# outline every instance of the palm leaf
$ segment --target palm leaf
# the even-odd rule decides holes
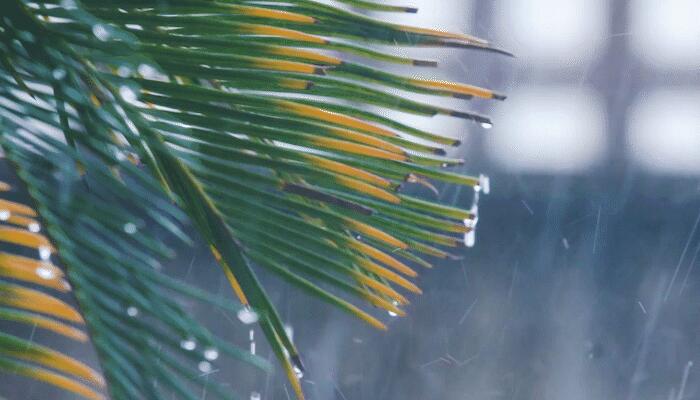
[[[171,256],[167,248],[141,227],[156,226],[183,238],[180,226],[187,218],[211,249],[242,305],[254,314],[300,399],[303,395],[298,377],[303,370],[300,356],[258,277],[262,268],[382,330],[386,328],[378,317],[352,302],[356,298],[398,316],[409,300],[405,291],[419,293],[416,267],[431,267],[425,256],[451,258],[445,247],[459,247],[477,222],[476,209],[466,210],[427,201],[399,192],[404,184],[432,185],[429,180],[469,186],[478,192],[487,181],[445,170],[463,161],[447,157],[445,147],[460,145],[458,140],[412,127],[371,110],[376,107],[424,116],[448,115],[491,126],[487,116],[405,98],[394,89],[439,97],[503,99],[502,95],[474,86],[395,74],[371,65],[381,62],[418,66],[436,66],[435,62],[404,57],[377,50],[375,45],[465,48],[502,53],[483,40],[465,35],[391,24],[310,0],[270,1],[229,0],[32,1],[12,0],[0,32],[5,66],[2,72],[2,145],[32,196],[65,265],[91,332],[101,332],[94,339],[113,398],[157,397],[160,383],[184,398],[192,398],[182,378],[201,385],[196,376],[156,350],[161,342],[180,357],[190,356],[175,345],[183,335],[239,353],[214,339],[162,291],[166,287],[210,301],[214,300],[152,271],[159,258]],[[380,11],[416,12],[413,8],[346,0],[346,5]],[[136,307],[161,324],[162,331],[124,314],[124,307]],[[144,362],[150,367],[138,375],[130,368]],[[150,349],[134,355],[133,348]]]

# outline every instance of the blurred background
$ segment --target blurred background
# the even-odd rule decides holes
[[[506,103],[456,101],[451,105],[493,115],[494,127],[490,131],[472,123],[446,118],[423,119],[402,115],[416,125],[460,137],[464,145],[453,153],[467,159],[461,172],[491,176],[491,194],[481,198],[477,247],[458,250],[463,260],[443,263],[419,278],[425,294],[412,300],[407,318],[384,317],[391,327],[387,333],[374,330],[268,277],[267,282],[305,358],[308,370],[303,380],[310,399],[367,400],[498,400],[577,400],[582,399],[675,400],[700,398],[700,342],[700,231],[700,3],[696,0],[440,0],[411,0],[421,10],[415,15],[370,14],[403,23],[473,33],[517,54],[515,59],[472,51],[442,50],[419,53],[440,62],[440,69],[396,70],[426,77],[437,77],[485,86],[508,94]],[[244,395],[257,390],[265,400],[292,398],[282,374],[253,374],[246,366],[221,361],[210,374],[213,379],[230,383]],[[178,260],[166,268],[189,281],[229,297],[231,291],[205,248],[183,249]],[[190,309],[219,334],[244,347],[249,346],[250,327],[227,315],[193,304]],[[72,396],[12,378],[0,377],[0,385],[10,388],[7,399],[68,399]],[[473,191],[446,186],[438,188],[441,200],[466,208],[471,206]],[[271,355],[263,340],[257,340],[258,355]],[[407,189],[430,197],[436,194],[417,188]],[[254,328],[254,341],[263,336]]]

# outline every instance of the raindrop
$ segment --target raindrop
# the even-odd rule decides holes
[[[205,361],[203,361],[198,364],[198,369],[203,373],[210,373],[212,370],[212,366],[209,362]]]
[[[252,329],[250,329],[249,334],[249,340],[252,341],[254,340],[255,331]]]
[[[464,237],[464,240],[465,246],[471,248],[475,246],[476,242],[476,233],[473,229],[472,231],[466,233]]]
[[[136,233],[137,229],[136,225],[134,223],[130,222],[125,224],[123,228],[126,233],[131,235],[132,234]]]
[[[488,130],[493,128],[493,124],[489,122],[482,122],[481,125],[481,127]]]
[[[250,307],[245,307],[238,311],[237,316],[240,321],[247,325],[255,323],[259,320],[259,317],[257,313],[249,308]]]
[[[256,353],[256,342],[252,341],[250,343],[250,353],[253,355],[257,354]]]
[[[297,365],[293,365],[293,370],[295,374],[298,379],[302,379],[304,375],[304,373],[301,368],[300,369]]]
[[[109,40],[110,36],[109,30],[108,29],[105,25],[101,24],[97,24],[93,26],[92,31],[95,36],[101,41],[105,41]]]
[[[127,65],[122,65],[118,67],[117,71],[117,75],[123,78],[129,77],[131,75],[132,71],[132,69]]]
[[[127,315],[131,317],[136,317],[139,313],[139,309],[133,306],[129,306],[127,309]]]
[[[55,278],[56,275],[55,270],[50,267],[45,265],[42,265],[36,269],[36,273],[39,277],[43,279],[48,280]]]
[[[66,70],[62,68],[57,68],[52,71],[52,75],[55,80],[61,80],[65,78],[67,74]]]
[[[39,255],[40,259],[45,261],[51,258],[51,250],[49,247],[45,246],[40,246],[38,250],[39,250]]]
[[[180,343],[180,347],[185,350],[189,351],[193,351],[196,347],[196,343],[194,339],[190,338],[183,340]]]
[[[40,224],[36,222],[33,222],[28,225],[28,229],[30,232],[35,233],[39,232],[41,228]]]
[[[391,317],[397,317],[398,315],[398,314],[392,311],[388,311],[388,315]],[[393,301],[392,304],[395,306],[399,306],[399,303],[397,301]]]
[[[490,192],[490,178],[487,176],[483,174],[482,173],[479,177],[479,185],[482,189],[484,194],[489,194]]]
[[[261,394],[258,392],[251,392],[250,399],[251,400],[261,400]]]
[[[289,340],[293,342],[294,332],[294,330],[292,326],[290,325],[285,325],[284,328],[285,332],[289,339]]]
[[[9,219],[11,214],[10,211],[6,210],[0,210],[0,220],[5,221]]]
[[[213,361],[219,358],[219,353],[217,349],[213,348],[209,348],[205,349],[204,354],[203,354],[205,359],[209,361]]]
[[[447,163],[442,163],[441,166],[442,168],[446,168],[450,165]]]
[[[120,96],[126,101],[132,103],[136,101],[137,100],[137,96],[136,92],[129,86],[127,85],[122,85],[119,89]]]
[[[152,66],[148,64],[143,63],[138,66],[138,72],[143,78],[150,79],[154,79],[158,77],[158,70]]]

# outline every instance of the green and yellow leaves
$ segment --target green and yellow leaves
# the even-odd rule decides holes
[[[194,293],[152,271],[170,252],[158,239],[140,233],[150,222],[180,237],[184,214],[209,247],[243,306],[258,314],[261,327],[300,399],[303,395],[297,373],[303,370],[301,358],[258,277],[265,270],[375,327],[385,329],[383,319],[355,302],[366,303],[391,315],[403,316],[411,295],[422,293],[416,282],[420,269],[432,267],[427,257],[453,258],[443,247],[459,247],[475,223],[477,213],[400,193],[403,187],[417,184],[434,190],[436,181],[479,189],[483,179],[446,170],[464,161],[446,156],[448,147],[461,142],[440,132],[430,132],[387,117],[387,109],[424,117],[451,116],[490,126],[490,118],[467,110],[446,108],[437,101],[408,99],[406,92],[441,98],[503,100],[504,96],[485,88],[387,71],[386,63],[425,68],[438,66],[434,61],[410,58],[385,49],[400,47],[447,47],[505,53],[483,40],[464,34],[392,24],[348,11],[338,4],[374,11],[417,12],[414,8],[356,0],[342,0],[333,6],[310,0],[265,1],[243,0],[151,0],[58,2],[13,0],[18,22],[0,32],[3,54],[12,67],[1,74],[0,92],[9,102],[0,103],[0,115],[11,132],[2,142],[37,201],[70,276],[91,328],[110,333],[96,341],[113,398],[126,399],[159,395],[154,379],[186,399],[189,389],[176,383],[182,377],[197,385],[196,375],[177,369],[154,349],[165,338],[197,336],[200,341],[214,341],[161,291],[175,287]],[[48,245],[17,227],[30,227],[32,215],[14,221],[15,228],[0,228],[0,239],[35,248]],[[56,183],[67,176],[75,187],[81,181],[88,190],[69,190],[68,203],[54,203],[61,192]],[[122,313],[129,306],[157,321],[162,332]],[[144,359],[155,364],[140,377],[131,368]],[[47,186],[46,174],[67,173]],[[93,267],[104,259],[108,261],[97,274]],[[151,350],[133,354],[136,347]],[[29,276],[26,269],[13,274]]]
[[[11,247],[20,252],[35,254],[35,258],[0,251],[0,320],[9,321],[49,331],[82,342],[87,342],[87,335],[75,325],[84,325],[83,317],[70,305],[56,297],[53,293],[69,291],[70,287],[61,269],[52,264],[49,257],[53,248],[47,238],[41,233],[35,210],[23,204],[1,198],[0,203],[0,240],[5,248]],[[77,360],[29,340],[0,332],[0,371],[26,376],[51,384],[89,399],[103,399],[101,391],[106,383],[99,373]],[[3,182],[2,187],[8,191],[11,187]]]

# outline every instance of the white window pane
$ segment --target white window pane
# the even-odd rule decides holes
[[[659,173],[676,174],[700,174],[700,91],[687,91],[666,89],[657,91],[642,97],[637,102],[630,110],[628,128],[628,150],[632,159],[642,168]]]
[[[499,36],[499,44],[517,53],[518,57],[532,63],[553,68],[584,65],[592,61],[604,43],[609,18],[608,1],[600,0],[499,0],[496,4],[495,21]]]
[[[602,100],[595,91],[577,87],[550,87],[548,88],[524,88],[512,93],[507,102],[499,107],[494,118],[496,125],[488,136],[486,149],[490,158],[506,169],[518,172],[551,173],[569,173],[582,171],[591,168],[601,161],[606,153],[606,120]]]
[[[630,39],[633,50],[647,61],[663,67],[673,68],[677,67],[700,68],[700,0],[633,0],[630,6],[631,16],[631,26]]]

